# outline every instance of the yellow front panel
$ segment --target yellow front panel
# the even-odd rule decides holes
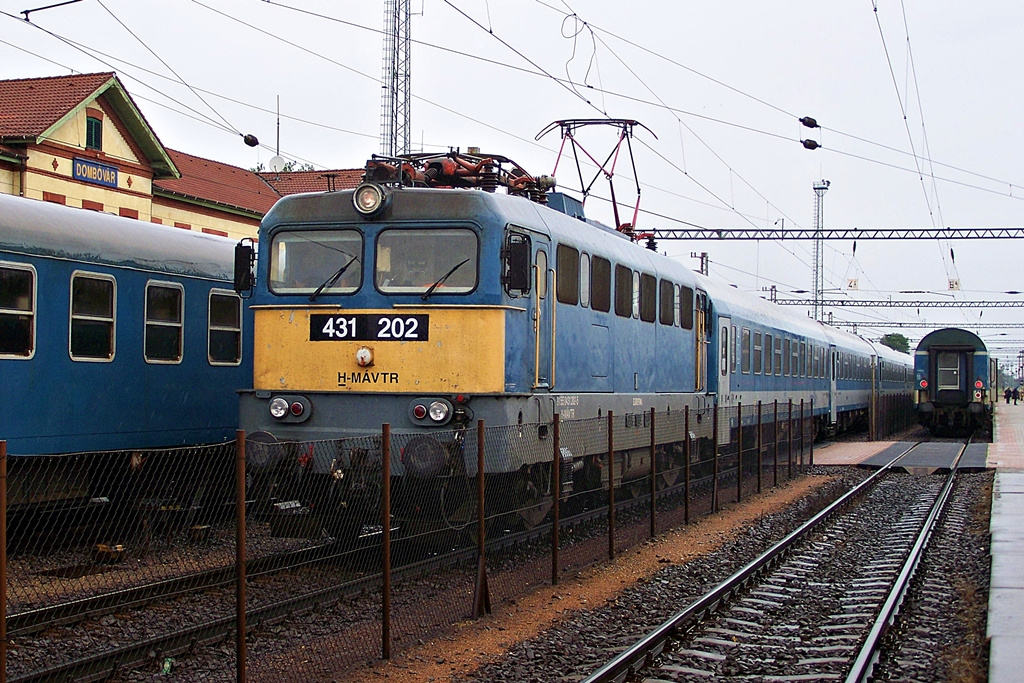
[[[413,309],[357,310],[323,308],[301,309],[264,308],[255,310],[254,388],[258,390],[444,393],[501,393],[504,388],[504,310],[499,308],[430,307]],[[362,314],[403,315],[429,315],[429,341],[310,341],[310,314],[349,316]],[[358,350],[365,346],[372,352],[373,364],[362,368],[356,360]]]

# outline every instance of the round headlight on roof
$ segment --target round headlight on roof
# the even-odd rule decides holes
[[[390,202],[390,193],[387,192],[384,187],[372,182],[366,182],[357,187],[353,195],[353,203],[356,210],[364,216],[369,217],[375,216],[385,209]]]

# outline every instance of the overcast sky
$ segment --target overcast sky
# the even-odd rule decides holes
[[[515,0],[413,0],[412,134],[414,151],[474,146],[515,159],[532,174],[552,173],[560,141],[555,133],[535,141],[536,134],[557,118],[635,118],[653,132],[638,130],[632,144],[643,190],[638,229],[682,227],[674,219],[706,227],[814,227],[814,181],[831,181],[824,199],[824,227],[1024,227],[1024,99],[1020,86],[1024,55],[1024,5],[1003,0],[967,4],[948,0],[865,0],[837,3],[738,1],[728,3]],[[277,100],[280,96],[280,155],[319,168],[357,168],[380,147],[383,2],[216,0],[92,0],[32,13],[30,26],[20,12],[57,1],[0,0],[0,38],[0,79],[115,70],[166,147],[249,168],[277,153]],[[826,295],[854,299],[1023,300],[1004,291],[1024,289],[1024,242],[860,241],[825,243],[824,266]],[[782,299],[812,288],[812,242],[661,242],[658,249],[698,267],[690,252],[709,252],[712,274],[751,292],[775,284]],[[939,326],[1024,321],[1021,309],[836,309],[832,313],[840,320],[926,320]],[[996,355],[1016,366],[1024,329],[981,329]],[[612,129],[594,129],[581,136],[591,153],[604,158],[614,141]],[[606,183],[598,183],[587,214],[611,224]],[[620,160],[616,194],[632,205],[631,167]],[[565,189],[580,187],[571,166],[564,163],[556,176]],[[814,131],[798,124],[799,116],[813,116],[823,127]],[[240,133],[258,135],[262,148],[244,147]],[[799,143],[810,137],[823,146],[811,152]],[[898,330],[916,342],[927,330]],[[959,279],[962,290],[949,292],[949,279]],[[886,330],[860,329],[875,339]],[[899,294],[912,289],[936,294]]]

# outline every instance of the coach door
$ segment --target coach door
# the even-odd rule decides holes
[[[830,357],[829,382],[828,403],[830,424],[835,424],[837,419],[837,402],[836,389],[838,369],[838,354],[834,345],[829,345],[829,351]]]
[[[697,290],[694,302],[694,335],[696,347],[695,352],[695,383],[694,390],[698,392],[707,391],[708,387],[708,360],[707,356],[710,339],[710,331],[708,327],[707,304],[707,294],[701,290]]]
[[[728,395],[730,391],[730,358],[731,342],[730,338],[731,318],[718,316],[717,331],[718,345],[716,351],[716,374],[718,401],[718,405],[727,405]]]
[[[534,285],[531,300],[535,339],[535,363],[533,388],[553,388],[555,380],[554,374],[555,352],[553,343],[555,326],[554,311],[553,272],[549,263],[550,243],[544,236],[535,235],[533,240],[535,245],[533,271]]]

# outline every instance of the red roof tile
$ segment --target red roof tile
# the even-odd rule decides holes
[[[269,210],[281,195],[257,174],[245,169],[167,149],[168,154],[182,175],[180,179],[167,178],[154,180],[154,187],[171,194],[193,199],[199,199],[264,214]]]
[[[324,192],[331,189],[336,190],[354,189],[361,182],[365,169],[348,169],[317,171],[260,172],[259,176],[270,185],[282,196],[307,192]],[[333,178],[333,188],[328,185]]]
[[[105,83],[116,76],[113,72],[0,81],[0,138],[36,138],[81,103]]]

